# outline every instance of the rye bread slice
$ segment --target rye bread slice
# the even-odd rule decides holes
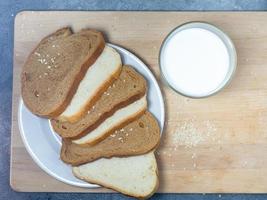
[[[53,128],[61,137],[66,138],[70,138],[74,139],[79,138],[85,135],[93,130],[101,124],[106,119],[114,114],[118,110],[134,102],[144,96],[146,92],[146,82],[142,75],[141,75],[132,68],[132,67],[124,65],[122,69],[119,79],[114,82],[100,98],[92,108],[85,116],[75,123],[65,122],[58,120],[53,119],[51,122]]]
[[[59,114],[63,112],[71,100],[79,84],[87,70],[95,61],[104,49],[105,43],[103,36],[100,32],[93,30],[83,30],[77,33],[72,33],[71,29],[68,27],[59,30],[44,38],[33,51],[29,56],[22,70],[21,79],[22,86],[21,89],[22,97],[25,104],[31,112],[40,116],[50,118],[58,116]]]
[[[69,139],[62,139],[61,157],[62,161],[63,161],[74,166],[82,164],[93,161],[100,158],[121,157],[127,156],[138,155],[146,153],[156,148],[159,143],[160,139],[160,129],[158,125],[157,121],[152,114],[147,111],[141,117],[127,125],[123,128],[119,130],[114,131],[110,136],[103,140],[99,143],[93,146],[82,146],[74,143]]]

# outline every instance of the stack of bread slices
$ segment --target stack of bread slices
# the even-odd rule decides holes
[[[62,137],[62,146],[60,156],[63,162],[72,165],[74,174],[77,178],[104,186],[134,197],[145,198],[150,196],[156,191],[158,184],[158,172],[154,151],[160,141],[160,131],[157,121],[147,109],[147,87],[145,78],[130,66],[123,65],[119,53],[113,48],[106,44],[101,32],[88,29],[75,33],[68,27],[59,30],[44,38],[37,46],[29,56],[23,68],[21,77],[22,81],[22,95],[24,103],[30,111],[39,116],[49,118],[55,132]]]

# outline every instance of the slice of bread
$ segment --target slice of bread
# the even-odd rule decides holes
[[[142,115],[145,111],[147,107],[147,104],[146,95],[140,99],[116,111],[113,115],[109,117],[102,123],[97,127],[86,135],[78,139],[72,140],[73,143],[80,144],[94,145],[104,139],[108,136],[115,130],[124,126],[133,121]]]
[[[110,159],[103,158],[93,162],[82,165],[77,167],[73,167],[73,174],[78,178],[87,181],[87,182],[101,185],[105,187],[113,189],[124,194],[138,198],[147,198],[153,195],[153,193],[157,190],[159,183],[158,178],[158,174],[157,163],[153,152],[142,155],[120,158],[114,157]]]
[[[114,82],[104,93],[96,103],[93,108],[89,110],[85,116],[75,123],[65,122],[58,120],[51,120],[51,124],[53,128],[61,137],[66,138],[70,138],[75,139],[83,136],[94,129],[99,125],[107,118],[113,115],[115,111],[128,105],[139,99],[146,94],[146,82],[142,75],[135,71],[132,67],[128,66],[123,66],[119,79]]]
[[[157,147],[159,143],[160,139],[160,129],[156,120],[151,113],[145,112],[141,117],[119,130],[114,131],[111,135],[99,143],[93,146],[84,146],[78,145],[74,143],[69,139],[63,139],[62,142],[61,155],[61,159],[66,163],[73,165],[78,165],[93,161],[100,158],[104,158],[117,157],[137,155],[143,154],[148,152]]]
[[[37,115],[50,118],[56,117],[62,113],[70,102],[77,89],[79,84],[88,68],[93,64],[104,49],[105,43],[104,39],[101,33],[93,30],[85,30],[73,34],[70,28],[68,27],[59,30],[44,38],[32,52],[29,56],[22,70],[21,79],[21,92],[24,103],[30,111]]]
[[[66,109],[58,118],[59,120],[64,121],[68,121],[72,123],[76,122],[85,115],[88,110],[92,107],[101,96],[106,89],[119,77],[121,70],[122,66],[121,59],[119,54],[116,50],[106,45],[103,51],[96,61],[87,71],[70,103]]]

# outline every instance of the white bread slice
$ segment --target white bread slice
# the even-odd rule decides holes
[[[103,139],[111,132],[117,128],[121,126],[130,120],[135,118],[145,112],[147,105],[146,95],[140,99],[131,104],[116,111],[113,115],[108,118],[97,127],[86,135],[78,139],[71,141],[77,144],[94,144]]]
[[[120,55],[112,47],[106,46],[103,51],[92,66],[88,68],[88,69],[84,77],[80,83],[77,90],[70,103],[62,114],[57,119],[64,121],[74,122],[78,120],[82,117],[85,112],[87,112],[97,99],[95,98],[98,96],[100,97],[105,89],[109,86],[111,82],[115,80],[119,76],[122,66]]]
[[[146,154],[137,156],[125,157],[120,157],[122,158],[115,157],[108,159],[104,158],[85,164],[81,165],[77,167],[73,167],[73,174],[78,178],[86,181],[90,183],[93,183],[101,185],[105,187],[110,188],[125,194],[139,198],[147,198],[151,196],[157,190],[159,182],[158,179],[158,174],[157,163],[153,152],[151,152]]]

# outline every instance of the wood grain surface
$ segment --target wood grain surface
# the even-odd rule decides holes
[[[15,19],[14,52],[13,97],[12,134],[11,155],[11,175],[10,180],[12,188],[18,191],[30,191],[85,192],[110,192],[110,190],[102,189],[85,189],[67,185],[56,180],[45,173],[34,163],[25,149],[20,136],[17,120],[18,104],[20,97],[20,74],[21,68],[27,56],[41,38],[61,27],[70,25],[74,31],[89,27],[103,31],[107,41],[121,46],[128,49],[142,59],[149,67],[159,82],[165,98],[166,114],[166,124],[160,147],[157,151],[157,157],[159,165],[160,185],[158,192],[169,193],[211,193],[215,192],[226,193],[267,193],[267,80],[267,12],[114,12],[110,11],[78,12],[64,11],[34,12],[26,11],[18,14]],[[216,25],[225,31],[232,39],[236,46],[238,57],[238,63],[236,75],[230,85],[217,95],[203,99],[191,99],[178,95],[161,82],[158,61],[159,48],[164,38],[174,27],[189,21],[206,21]]]

